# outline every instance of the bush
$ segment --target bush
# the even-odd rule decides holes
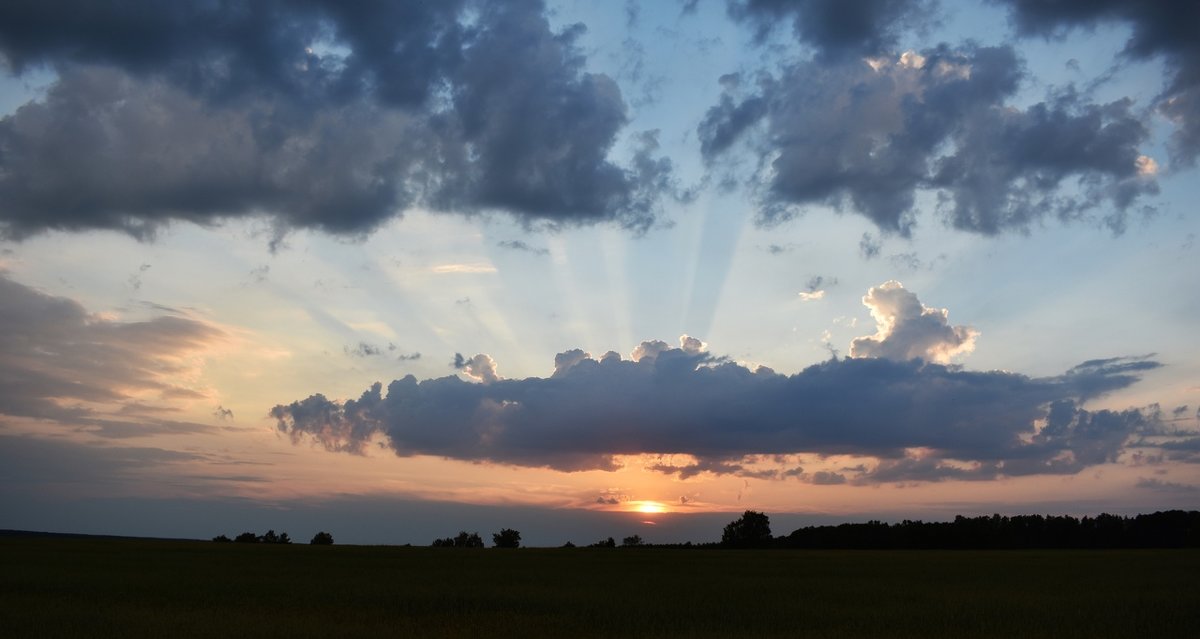
[[[635,535],[624,538],[622,542],[622,547],[628,547],[639,546],[643,544],[643,540],[640,536],[635,534]]]
[[[225,535],[222,534],[212,538],[212,542],[225,543],[229,543],[233,541]]]
[[[517,530],[505,528],[499,532],[493,534],[493,543],[496,548],[518,548],[520,545],[520,534]]]
[[[334,541],[333,536],[327,532],[323,531],[316,533],[310,542],[310,545],[333,545]]]
[[[249,532],[245,532],[238,535],[234,540],[235,542],[240,543],[259,543],[259,537],[255,533]]]

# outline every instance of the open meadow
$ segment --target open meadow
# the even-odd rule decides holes
[[[117,539],[0,537],[0,623],[5,637],[311,637],[392,636],[445,637],[767,637],[1200,637],[1200,550],[1003,551],[815,551],[634,548],[479,550],[395,547],[275,545]]]

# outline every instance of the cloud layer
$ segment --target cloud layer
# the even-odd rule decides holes
[[[671,162],[655,156],[655,137],[646,134],[627,167],[607,159],[628,119],[621,91],[610,77],[584,71],[585,59],[575,44],[583,25],[552,32],[541,2],[336,3],[279,1],[220,3],[189,2],[14,4],[0,9],[0,59],[17,72],[45,63],[59,75],[43,101],[28,104],[0,122],[0,231],[15,239],[49,229],[118,229],[143,237],[171,219],[210,224],[229,217],[268,214],[279,229],[314,228],[341,234],[363,233],[416,204],[461,212],[501,210],[528,222],[571,224],[611,221],[642,230],[654,222],[659,195],[670,188]]]
[[[125,437],[156,432],[193,432],[209,428],[200,424],[166,420],[155,404],[164,400],[205,399],[204,395],[174,380],[192,369],[191,357],[224,338],[220,329],[186,317],[164,316],[141,322],[119,322],[90,313],[74,300],[47,295],[0,276],[0,415],[55,421],[73,425],[100,436]]]
[[[371,387],[357,399],[340,402],[316,395],[271,409],[279,430],[298,442],[309,438],[331,451],[361,453],[378,440],[400,455],[423,455],[565,470],[615,470],[621,454],[690,455],[690,462],[661,461],[650,468],[686,478],[703,472],[777,478],[793,477],[821,484],[950,479],[984,479],[1015,475],[1073,473],[1093,465],[1112,462],[1136,440],[1141,447],[1160,447],[1146,439],[1163,433],[1155,410],[1087,410],[1083,401],[1136,383],[1140,373],[1160,366],[1147,358],[1116,358],[1086,362],[1056,377],[1037,378],[1001,371],[973,372],[920,359],[961,349],[975,337],[971,330],[947,325],[945,312],[926,308],[895,282],[873,288],[865,299],[887,334],[856,348],[871,350],[873,356],[829,360],[789,376],[751,368],[709,354],[701,341],[683,335],[678,349],[658,340],[641,343],[629,361],[610,351],[598,359],[579,349],[558,354],[552,377],[499,379],[491,357],[456,358],[457,365],[480,384],[453,377],[419,381],[412,376]],[[762,462],[794,454],[866,456],[879,460],[873,468],[807,472],[796,465],[763,469]]]

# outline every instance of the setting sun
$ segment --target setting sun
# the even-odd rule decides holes
[[[646,514],[654,514],[666,512],[666,506],[660,502],[647,500],[630,502],[633,511]]]

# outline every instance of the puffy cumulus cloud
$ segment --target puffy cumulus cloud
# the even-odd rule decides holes
[[[556,354],[554,362],[555,367],[553,376],[558,377],[564,374],[572,367],[580,362],[591,358],[591,355],[581,349],[573,349]]]
[[[655,220],[659,195],[673,188],[670,161],[658,156],[653,133],[638,135],[639,146],[627,167],[607,159],[628,118],[620,90],[609,76],[586,72],[584,55],[575,44],[583,25],[552,31],[542,1],[467,0],[432,3],[341,3],[324,1],[91,3],[66,1],[47,4],[13,3],[0,8],[0,55],[16,73],[45,63],[58,74],[43,100],[28,103],[0,121],[0,233],[16,239],[49,229],[118,229],[143,237],[173,219],[210,225],[235,216],[267,215],[279,230],[310,228],[343,234],[362,234],[415,205],[462,212],[505,211],[524,221],[556,225],[614,221],[642,230]]]
[[[455,368],[462,370],[464,374],[473,379],[484,384],[493,383],[501,379],[497,372],[497,365],[494,359],[486,354],[478,354],[470,358],[464,358],[460,353],[456,353],[453,364]]]
[[[636,362],[653,360],[663,353],[673,350],[678,350],[689,356],[698,356],[704,354],[707,349],[707,344],[697,338],[684,334],[679,337],[680,349],[674,349],[666,342],[659,340],[647,340],[640,343],[631,353],[631,359]]]
[[[91,313],[74,300],[48,295],[0,276],[0,415],[38,419],[73,425],[100,436],[125,437],[163,432],[194,432],[207,429],[205,425],[160,419],[173,400],[205,399],[205,395],[179,382],[196,371],[194,358],[225,338],[221,329],[187,317],[161,316],[146,321],[122,322]]]
[[[727,0],[727,12],[736,19],[752,22],[756,26],[759,39],[763,39],[775,26],[790,19],[796,37],[813,48],[823,57],[835,57],[848,55],[870,55],[891,49],[905,31],[924,26],[936,17],[937,2],[933,0]]]
[[[915,359],[903,361],[880,358],[832,359],[790,375],[746,367],[695,349],[659,348],[654,355],[627,361],[611,355],[598,360],[578,349],[559,354],[555,374],[547,378],[497,379],[487,384],[469,383],[455,376],[420,381],[412,376],[371,387],[357,399],[337,402],[319,394],[271,409],[279,430],[297,441],[312,440],[330,450],[361,453],[370,442],[380,441],[399,455],[423,455],[572,471],[617,469],[623,455],[663,455],[651,469],[684,477],[711,473],[782,479],[790,477],[816,484],[984,478],[1045,473],[1062,474],[1113,461],[1132,444],[1153,448],[1146,440],[1162,426],[1153,410],[1088,410],[1080,404],[1100,390],[1124,388],[1138,381],[1135,372],[1159,365],[1146,359],[1098,360],[1058,376],[1038,378],[1002,371],[973,372]],[[800,454],[876,457],[875,466],[807,471],[796,463]],[[1190,440],[1175,439],[1180,450]]]
[[[942,45],[918,52],[800,61],[785,65],[777,77],[764,76],[751,91],[729,82],[719,104],[709,109],[697,130],[706,162],[714,163],[742,140],[762,159],[749,187],[758,193],[760,223],[785,221],[813,205],[826,205],[863,214],[885,232],[908,235],[916,222],[914,204],[918,191],[938,193],[947,222],[958,229],[985,234],[1024,229],[1049,216],[1072,221],[1103,209],[1101,219],[1117,233],[1123,228],[1126,212],[1140,198],[1157,192],[1157,184],[1139,148],[1150,135],[1127,99],[1099,106],[1068,90],[1025,109],[1008,105],[1026,74],[1013,48]]]
[[[862,299],[863,304],[868,308],[877,325],[876,335],[856,338],[851,342],[851,357],[884,358],[903,361],[916,358],[946,364],[953,356],[972,352],[979,331],[967,326],[950,326],[948,319],[948,310],[924,306],[915,294],[905,289],[901,283],[893,280],[870,289]]]
[[[1124,57],[1136,60],[1158,58],[1163,61],[1169,74],[1156,101],[1157,109],[1176,125],[1169,148],[1173,162],[1180,166],[1193,166],[1200,155],[1200,34],[1194,25],[1200,24],[1200,4],[1193,2],[1141,2],[1137,0],[1069,0],[1054,2],[1040,2],[1036,0],[992,0],[998,4],[1007,5],[1018,34],[1029,36],[1056,37],[1074,28],[1091,28],[1102,23],[1124,24],[1130,27],[1131,33],[1123,52]]]

